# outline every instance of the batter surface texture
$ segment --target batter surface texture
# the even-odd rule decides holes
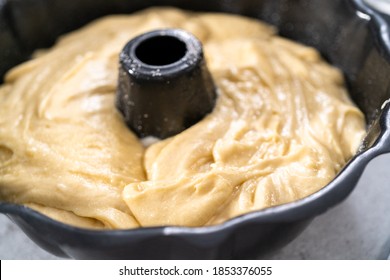
[[[11,70],[0,88],[0,199],[25,205],[63,222],[81,227],[114,229],[161,225],[201,226],[219,223],[241,214],[293,201],[308,196],[328,184],[356,151],[365,132],[364,116],[350,100],[345,89],[342,73],[322,60],[319,54],[313,49],[277,36],[273,28],[256,20],[232,15],[191,13],[169,8],[154,8],[130,15],[108,16],[61,38],[54,47],[38,54],[31,60]],[[218,89],[218,99],[214,111],[198,123],[178,135],[145,147],[127,127],[115,107],[115,97],[118,73],[118,56],[124,45],[132,38],[145,32],[163,28],[181,28],[194,34],[203,44],[206,61]]]

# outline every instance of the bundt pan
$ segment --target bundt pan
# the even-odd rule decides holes
[[[254,212],[237,217],[219,225],[197,228],[167,226],[126,230],[98,231],[81,229],[60,223],[23,206],[0,202],[0,212],[4,213],[41,247],[59,257],[82,259],[208,259],[253,258],[284,245],[298,235],[313,218],[345,199],[355,186],[364,169],[370,160],[381,154],[390,152],[390,104],[386,102],[390,95],[390,54],[389,21],[386,16],[372,10],[361,0],[243,0],[239,1],[221,0],[158,0],[151,1],[137,0],[82,0],[78,1],[56,0],[0,0],[0,73],[2,77],[6,70],[27,59],[34,49],[49,46],[55,41],[57,36],[78,28],[94,19],[108,14],[129,13],[155,5],[167,5],[195,11],[209,11],[235,13],[261,19],[278,27],[281,35],[317,48],[328,61],[344,71],[351,97],[364,113],[367,120],[368,133],[359,150],[333,181],[315,194],[295,202]]]

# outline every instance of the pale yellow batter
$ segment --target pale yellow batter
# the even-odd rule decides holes
[[[141,226],[170,225],[201,226],[218,223],[247,212],[294,201],[316,192],[328,183],[355,152],[365,132],[363,115],[348,98],[340,72],[323,61],[315,50],[276,36],[273,28],[254,20],[232,15],[189,13],[174,9],[154,8],[131,15],[106,17],[64,37],[51,49],[10,71],[0,89],[0,199],[26,205],[56,219],[77,226],[95,228],[132,228]],[[118,72],[118,55],[128,40],[144,32],[168,27],[181,28],[191,32],[202,41],[208,66],[218,87],[219,95],[214,111],[203,120],[180,134],[145,148],[124,123],[114,104]]]

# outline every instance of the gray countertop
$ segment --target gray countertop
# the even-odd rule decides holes
[[[301,235],[278,252],[265,256],[266,259],[389,259],[390,250],[390,153],[377,158],[370,163],[352,194],[342,203],[321,216],[317,217]],[[0,259],[58,259],[42,250],[28,238],[24,234],[20,229],[4,216],[0,216]]]

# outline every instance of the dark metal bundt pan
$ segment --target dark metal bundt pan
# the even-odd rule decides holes
[[[73,30],[100,16],[116,13],[129,13],[154,5],[167,5],[197,11],[213,11],[235,13],[261,19],[277,26],[282,35],[315,47],[332,63],[344,71],[352,98],[365,114],[370,128],[361,148],[332,182],[315,194],[295,202],[243,215],[216,226],[198,228],[178,227],[159,227],[128,230],[96,231],[72,227],[50,219],[28,208],[19,205],[0,203],[0,211],[10,217],[32,239],[43,248],[57,256],[84,259],[180,259],[251,258],[289,242],[315,217],[343,200],[352,191],[368,162],[380,154],[390,152],[390,104],[382,105],[390,96],[389,80],[390,74],[390,43],[386,16],[373,11],[360,0],[243,0],[239,1],[217,0],[190,0],[186,1],[172,0],[149,1],[139,0],[83,0],[77,1],[55,0],[0,0],[0,76],[13,66],[27,59],[32,51],[37,48],[50,46],[60,34]]]

